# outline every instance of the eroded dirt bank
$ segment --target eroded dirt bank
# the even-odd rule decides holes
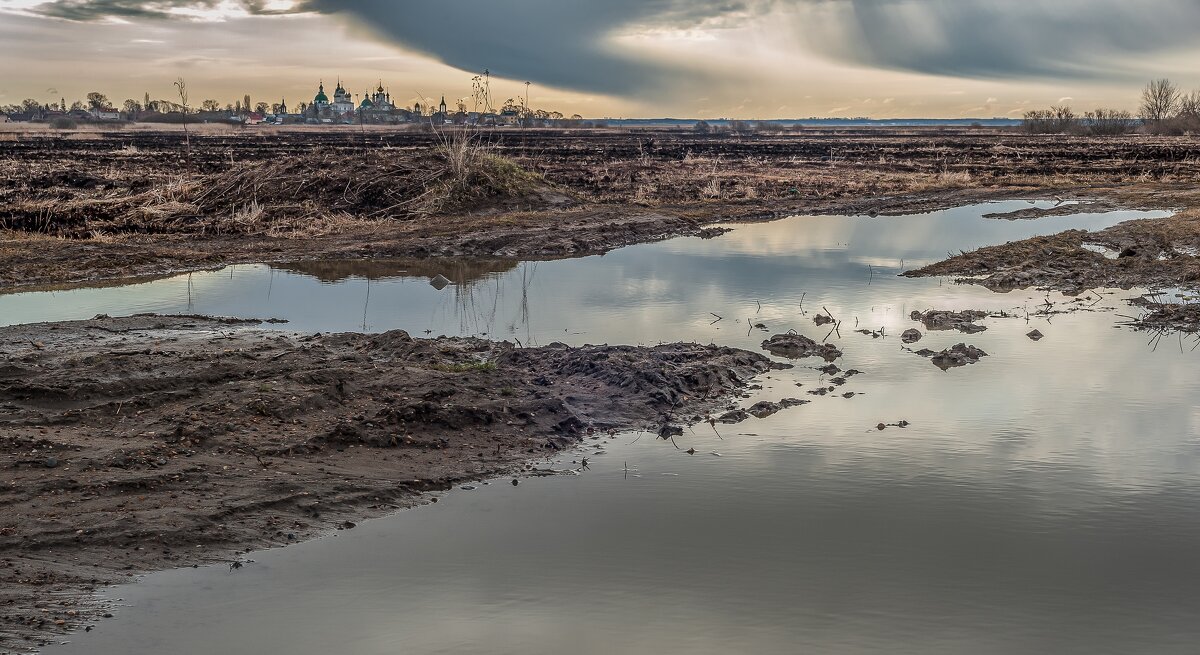
[[[761,354],[714,346],[672,344],[649,348],[609,346],[518,348],[511,344],[463,338],[415,339],[402,332],[302,336],[250,321],[196,317],[141,316],[0,328],[0,465],[6,470],[0,493],[0,651],[19,651],[95,620],[105,609],[89,605],[86,593],[98,585],[124,581],[137,572],[215,561],[234,561],[239,550],[285,544],[422,501],[420,493],[503,473],[532,474],[531,467],[558,449],[607,436],[610,429],[646,429],[671,434],[669,427],[702,420],[711,411],[728,409],[729,397],[757,374],[778,366]]]
[[[1094,288],[1173,287],[1196,288],[1200,281],[1200,211],[1187,210],[1171,217],[1130,221],[1096,232],[1075,230],[998,245],[962,253],[926,267],[907,272],[908,276],[951,276],[999,291],[1035,287],[1059,290],[1072,295]]]

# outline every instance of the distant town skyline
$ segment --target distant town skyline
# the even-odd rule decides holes
[[[416,4],[361,0],[0,0],[0,106],[32,98],[46,103],[84,98],[89,91],[101,91],[117,106],[127,98],[171,98],[176,77],[188,79],[194,105],[211,98],[224,105],[251,94],[255,101],[310,102],[320,80],[332,85],[340,78],[350,92],[360,94],[383,80],[399,106],[445,97],[450,106],[471,95],[471,78],[486,68],[492,72],[492,94],[497,104],[529,94],[529,106],[589,117],[654,117],[763,119],[824,117],[915,118],[1018,117],[1029,109],[1058,104],[1135,109],[1142,84],[1152,77],[1172,77],[1186,90],[1200,87],[1194,64],[1200,48],[1193,37],[1200,26],[1200,4],[1182,0],[1150,0],[1134,4],[1116,0],[1037,0],[1003,4],[981,0],[618,0],[602,3],[538,0],[491,3],[462,0]]]

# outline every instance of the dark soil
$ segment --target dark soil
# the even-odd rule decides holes
[[[910,315],[911,320],[921,322],[929,331],[940,331],[955,330],[969,334],[981,332],[987,330],[986,326],[978,325],[975,321],[988,317],[988,312],[973,310],[956,311],[928,310],[924,312],[913,311]],[[920,339],[919,332],[914,341]]]
[[[927,349],[916,351],[917,355],[929,357],[932,363],[943,371],[972,364],[978,363],[981,358],[989,355],[977,347],[961,343],[938,352]]]
[[[909,276],[950,276],[1001,291],[1034,287],[1060,290],[1073,296],[1094,288],[1173,287],[1197,288],[1200,280],[1200,213],[1187,211],[1168,218],[1129,221],[1097,232],[1075,230],[988,247],[960,254],[938,263],[905,273]],[[1102,246],[1115,256],[1087,249],[1085,245]]]
[[[776,334],[762,343],[762,348],[774,355],[785,357],[789,359],[800,359],[812,357],[819,357],[828,362],[832,362],[841,357],[843,353],[831,344],[819,344],[809,337],[796,333]]]
[[[429,499],[428,492],[504,473],[521,475],[550,454],[619,429],[674,429],[729,407],[728,398],[757,374],[778,366],[761,354],[713,346],[673,344],[649,348],[607,346],[520,348],[508,343],[469,339],[414,339],[405,333],[304,335],[261,329],[258,322],[198,317],[139,316],[0,328],[0,465],[6,472],[0,495],[0,651],[15,650],[91,623],[103,612],[86,594],[97,586],[124,581],[135,573],[196,563],[233,560],[241,550],[283,545]]]
[[[1130,303],[1144,312],[1130,324],[1137,329],[1162,333],[1173,332],[1180,332],[1193,335],[1200,332],[1200,305],[1193,301],[1185,303],[1171,303],[1157,302],[1145,297],[1139,297]]]

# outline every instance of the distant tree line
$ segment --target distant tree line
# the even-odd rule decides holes
[[[1186,94],[1167,78],[1151,81],[1143,90],[1138,116],[1128,111],[1102,108],[1078,114],[1068,106],[1056,106],[1049,109],[1027,111],[1024,115],[1023,128],[1031,134],[1069,134],[1103,136],[1128,134],[1141,131],[1152,134],[1169,135],[1180,135],[1200,132],[1200,90]]]
[[[234,103],[227,103],[222,107],[218,101],[210,99],[202,101],[200,108],[188,107],[174,100],[152,99],[148,92],[141,100],[129,98],[119,105],[114,104],[104,93],[94,91],[87,94],[85,100],[68,101],[61,99],[57,102],[44,103],[35,99],[26,99],[16,104],[0,105],[0,113],[26,115],[36,119],[73,112],[87,112],[103,110],[119,112],[126,120],[145,120],[148,113],[165,116],[176,115],[180,123],[184,114],[194,114],[198,112],[223,112],[233,115],[255,112],[263,114],[280,111],[279,103],[273,106],[263,102],[252,104],[249,94]]]
[[[775,133],[781,133],[789,129],[778,122],[757,122],[741,120],[734,120],[724,124],[713,125],[704,120],[699,120],[694,124],[693,131],[699,134],[719,134],[723,133],[734,134]]]

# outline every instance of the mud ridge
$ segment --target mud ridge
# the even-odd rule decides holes
[[[305,335],[262,328],[257,321],[147,315],[0,328],[0,466],[7,472],[0,493],[0,651],[16,651],[88,625],[107,611],[87,595],[100,585],[127,581],[134,573],[233,559],[239,551],[288,544],[431,499],[423,493],[506,473],[522,474],[559,450],[624,429],[651,429],[694,423],[720,409],[757,374],[780,367],[764,355],[730,348],[681,343],[652,347],[551,345],[535,349],[471,338],[414,339],[405,333]]]

